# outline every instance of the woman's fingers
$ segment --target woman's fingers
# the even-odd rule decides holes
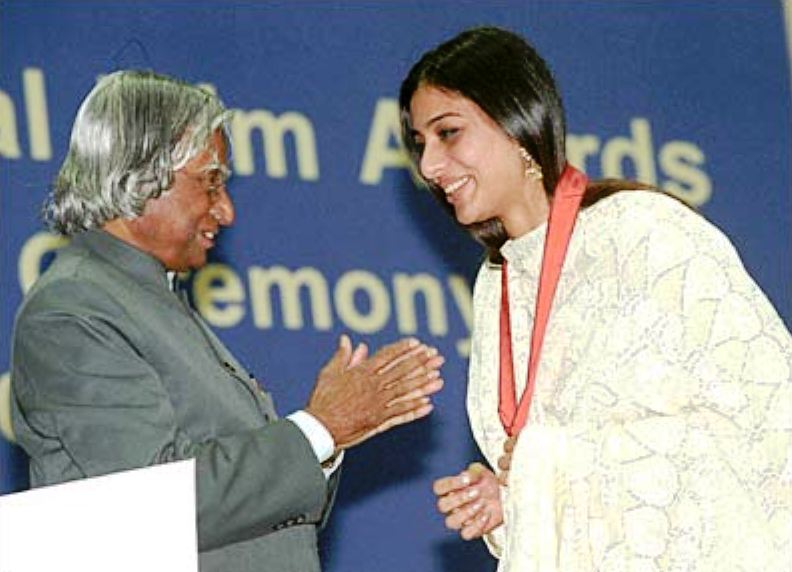
[[[466,488],[449,493],[438,498],[437,505],[439,511],[444,514],[448,515],[474,502],[480,495],[478,489],[471,487]]]
[[[433,485],[433,490],[438,497],[437,502],[438,509],[445,517],[446,528],[459,531],[462,538],[468,540],[482,536],[502,523],[502,511],[500,501],[500,493],[497,478],[492,471],[480,463],[472,463],[468,468],[457,475],[445,477],[436,480]]]
[[[488,526],[491,519],[490,512],[484,508],[483,508],[477,512],[474,518],[465,523],[460,532],[460,536],[465,540],[472,540],[480,537],[491,530]]]

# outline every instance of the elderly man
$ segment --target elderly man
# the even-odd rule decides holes
[[[225,125],[228,115],[216,96],[178,80],[146,72],[123,71],[104,77],[82,103],[75,120],[69,149],[46,210],[53,229],[73,238],[27,296],[16,319],[13,354],[13,423],[19,442],[29,455],[32,485],[37,486],[186,458],[196,458],[200,563],[202,571],[319,570],[315,536],[330,509],[343,450],[389,428],[427,415],[432,409],[429,397],[443,386],[438,370],[443,361],[436,351],[407,338],[369,357],[364,345],[354,349],[346,336],[321,372],[305,409],[279,420],[271,400],[173,287],[173,274],[203,266],[221,228],[233,224],[235,209],[224,185],[228,174]]]

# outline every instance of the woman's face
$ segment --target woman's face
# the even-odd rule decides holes
[[[547,201],[541,184],[525,175],[525,165],[520,156],[518,143],[507,135],[477,104],[457,93],[423,85],[417,89],[411,100],[410,113],[414,139],[420,151],[420,173],[444,190],[446,199],[453,207],[458,221],[465,225],[495,218],[501,219],[510,237],[518,236],[537,226],[546,219]]]

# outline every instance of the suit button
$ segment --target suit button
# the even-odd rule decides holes
[[[296,523],[299,524],[303,524],[305,521],[306,520],[304,516],[300,515],[296,520]]]

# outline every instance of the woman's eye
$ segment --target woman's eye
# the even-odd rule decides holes
[[[446,128],[439,130],[438,135],[441,140],[445,140],[451,137],[456,134],[460,130],[457,128]]]

